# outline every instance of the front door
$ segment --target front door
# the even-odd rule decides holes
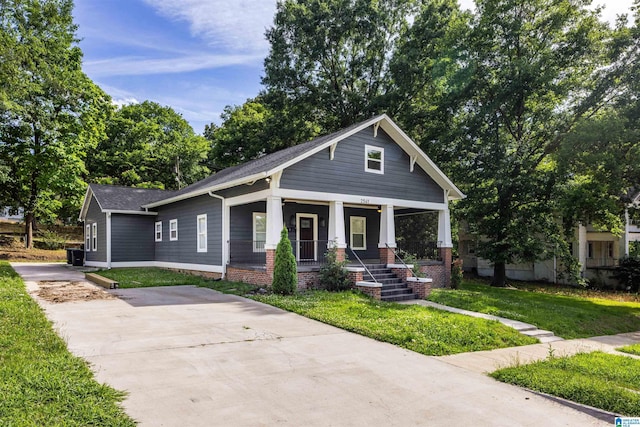
[[[316,260],[316,241],[315,237],[317,232],[316,229],[316,216],[300,214],[298,216],[298,251],[297,249],[298,260]]]

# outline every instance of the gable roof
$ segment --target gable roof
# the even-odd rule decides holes
[[[132,187],[94,184],[90,184],[88,188],[80,214],[80,219],[84,218],[88,209],[92,195],[96,200],[102,212],[144,214],[148,213],[141,207],[149,203],[170,197],[176,192],[158,189],[136,188]]]
[[[221,171],[174,193],[166,198],[142,204],[143,208],[151,208],[185,199],[247,183],[268,177],[339,142],[356,133],[373,125],[379,126],[406,152],[415,159],[416,163],[439,185],[445,190],[448,190],[449,200],[456,200],[466,197],[427,156],[385,113],[335,132],[298,145],[293,146]]]

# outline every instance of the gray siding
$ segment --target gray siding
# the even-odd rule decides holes
[[[334,160],[330,160],[329,149],[324,150],[285,169],[281,179],[281,188],[378,197],[382,197],[440,203],[444,202],[444,192],[417,164],[413,172],[410,172],[410,157],[380,128],[375,139],[373,135],[373,130],[371,126],[337,143]],[[365,172],[365,148],[366,144],[384,148],[384,174]]]
[[[374,209],[344,208],[345,221],[346,242],[350,249],[350,216],[365,217],[366,219],[366,250],[358,250],[354,252],[362,259],[379,259],[379,253],[378,245],[379,241],[380,219],[380,214]],[[351,256],[351,250],[348,250],[346,255]]]
[[[88,251],[89,248],[85,247],[85,260],[89,261],[106,262],[107,260],[106,247],[106,214],[102,213],[98,204],[94,196],[92,196],[84,222],[84,230],[86,230],[86,225],[90,225],[97,222],[97,233],[98,237],[97,246],[97,251]],[[86,234],[85,237],[85,243],[86,241]]]
[[[216,193],[223,197],[228,198],[234,197],[251,193],[268,189],[270,187],[265,180],[261,179],[252,185],[243,184],[238,186],[216,192]]]
[[[154,223],[156,219],[152,216],[112,214],[111,220],[112,248],[112,262],[153,261],[155,252],[154,237]]]
[[[207,195],[194,198],[158,207],[158,215],[153,221],[162,221],[163,237],[162,242],[154,242],[155,247],[155,261],[213,265],[222,265],[222,246],[221,223],[222,215],[221,200]],[[207,214],[207,245],[208,251],[204,253],[197,253],[197,228],[196,224],[197,216],[203,214]],[[173,219],[178,219],[178,241],[170,241],[169,228],[169,222]],[[153,228],[149,233],[150,238],[154,241],[154,233]]]
[[[265,253],[253,252],[253,212],[259,212],[266,213],[266,202],[257,202],[248,204],[230,207],[230,263],[241,263],[252,262],[263,264],[266,262]]]
[[[328,206],[291,203],[288,203],[283,206],[284,224],[286,225],[289,231],[288,236],[291,241],[296,241],[296,225],[291,225],[291,217],[296,217],[296,213],[318,214],[318,240],[322,241],[327,240],[328,236],[329,210]],[[320,223],[324,218],[324,227],[322,227]]]

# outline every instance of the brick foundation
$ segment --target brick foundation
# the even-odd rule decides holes
[[[271,286],[272,282],[272,276],[268,274],[265,270],[246,269],[242,269],[228,266],[227,269],[226,280],[238,282],[242,282],[266,287]]]
[[[395,261],[395,256],[393,250],[393,249],[384,247],[386,248],[379,248],[379,252],[380,262],[382,264],[393,264]]]
[[[439,254],[444,266],[444,287],[450,287],[451,279],[452,255],[452,248],[447,248],[441,247],[443,248],[439,248]]]
[[[406,282],[408,277],[413,277],[413,275],[412,270],[407,268],[402,267],[400,268],[391,268],[392,272],[400,279],[404,282]]]
[[[349,271],[348,274],[349,281],[355,286],[356,282],[363,281],[364,272],[362,271]]]
[[[275,249],[267,249],[265,250],[265,254],[266,262],[265,260],[266,270],[267,274],[272,278],[275,264]]]
[[[311,271],[307,272],[297,272],[298,279],[298,283],[297,287],[299,290],[304,289],[311,289],[319,287],[320,275],[319,271]]]
[[[407,284],[410,289],[416,294],[419,299],[424,299],[428,297],[431,291],[433,282],[409,281],[408,280]]]
[[[356,283],[355,288],[356,289],[362,292],[367,295],[368,295],[377,300],[381,300],[381,287],[380,287],[358,286]]]

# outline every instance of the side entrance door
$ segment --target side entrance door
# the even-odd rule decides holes
[[[298,214],[298,235],[297,256],[298,260],[317,260],[316,254],[317,246],[316,238],[317,234],[316,224],[317,222],[316,215],[306,214]]]

